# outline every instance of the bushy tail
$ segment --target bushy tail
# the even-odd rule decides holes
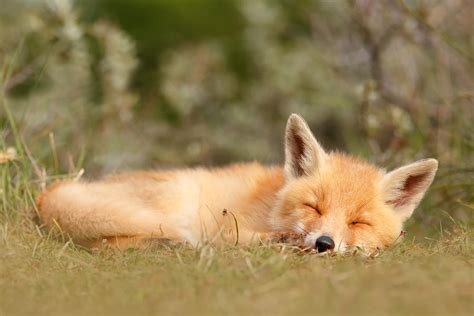
[[[45,226],[51,229],[56,227],[75,241],[85,241],[102,240],[103,238],[116,237],[159,236],[162,232],[160,228],[160,217],[142,202],[134,192],[132,187],[124,183],[106,182],[85,183],[81,182],[61,182],[51,185],[39,198],[37,202],[40,220]]]

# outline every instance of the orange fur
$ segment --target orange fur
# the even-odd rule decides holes
[[[399,236],[402,224],[394,212],[381,201],[381,194],[377,186],[384,174],[383,171],[367,163],[345,155],[333,153],[329,154],[326,166],[316,174],[296,180],[288,186],[279,212],[275,214],[283,230],[290,230],[293,224],[301,221],[301,228],[307,231],[319,231],[323,234],[331,235],[337,245],[364,245],[370,248],[384,248],[389,245]],[[318,215],[312,206],[318,208],[322,214]],[[351,224],[355,221],[363,224]]]
[[[398,238],[404,220],[409,217],[433,179],[437,164],[435,160],[421,161],[401,168],[387,174],[384,170],[361,160],[339,153],[326,153],[317,142],[304,121],[296,115],[292,115],[287,124],[284,167],[266,167],[256,163],[238,164],[223,168],[207,169],[202,168],[129,173],[112,176],[96,182],[69,182],[55,183],[38,198],[39,217],[47,228],[58,226],[75,241],[88,247],[98,247],[110,245],[122,248],[147,244],[151,240],[169,240],[173,242],[185,242],[196,245],[206,242],[248,243],[281,234],[298,235],[306,247],[314,247],[316,240],[323,235],[332,238],[336,244],[335,251],[345,251],[356,245],[370,249],[384,248],[390,245]]]

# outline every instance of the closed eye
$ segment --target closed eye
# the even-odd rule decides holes
[[[352,226],[363,226],[361,225],[367,226],[371,226],[371,224],[367,222],[361,221],[353,221],[349,224]]]
[[[303,205],[315,211],[316,212],[320,215],[322,215],[322,214],[318,206],[308,203],[306,203]]]

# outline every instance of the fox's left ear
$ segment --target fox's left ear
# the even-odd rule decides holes
[[[401,167],[390,172],[383,177],[381,185],[385,202],[393,208],[401,218],[403,222],[410,217],[415,209],[418,205],[426,191],[431,184],[438,168],[438,161],[435,159],[424,159]]]

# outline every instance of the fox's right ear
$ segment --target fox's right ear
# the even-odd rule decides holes
[[[296,178],[302,176],[309,175],[315,172],[324,162],[327,155],[324,150],[317,141],[303,118],[296,114],[291,114],[287,122],[285,140],[285,174],[287,178]]]

